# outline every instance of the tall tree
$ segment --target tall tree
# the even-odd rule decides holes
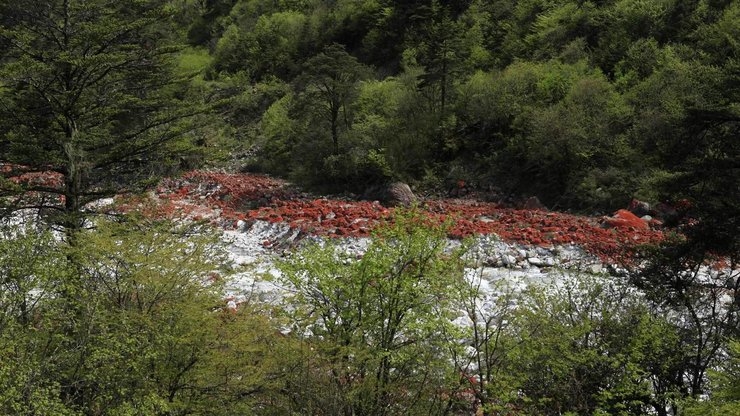
[[[358,94],[360,81],[368,76],[368,69],[345,51],[341,45],[334,44],[329,46],[322,52],[308,60],[305,64],[303,74],[297,78],[297,87],[303,98],[320,109],[320,117],[322,121],[327,122],[331,133],[333,155],[339,154],[341,129],[347,130],[351,129],[352,120],[350,105]]]
[[[432,148],[435,157],[441,157],[448,147],[452,148],[449,130],[454,129],[455,119],[450,117],[449,108],[453,98],[453,83],[460,74],[465,51],[461,41],[461,35],[464,31],[463,26],[454,19],[451,10],[440,1],[432,1],[429,6],[420,6],[410,18],[415,27],[409,34],[411,49],[407,51],[413,55],[415,63],[424,69],[418,76],[418,88],[427,107],[426,111],[434,125]]]
[[[417,23],[417,28],[411,36],[417,53],[417,62],[424,67],[425,72],[420,77],[420,87],[428,93],[431,110],[439,113],[443,117],[448,103],[451,81],[454,76],[455,64],[461,58],[458,54],[461,48],[458,37],[463,28],[451,18],[449,10],[445,8],[437,1],[433,1],[430,6],[419,7],[416,14],[410,18]]]
[[[21,174],[56,175],[58,181],[21,181],[13,187],[6,181],[0,189],[3,195],[16,194],[11,209],[31,206],[51,208],[60,214],[55,220],[69,230],[80,228],[82,221],[85,204],[124,191],[138,190],[175,165],[188,148],[185,133],[194,126],[186,122],[201,109],[185,96],[186,79],[178,78],[173,71],[174,55],[178,50],[167,41],[169,11],[166,1],[123,2],[110,0],[28,0],[12,1],[2,0],[0,4],[0,42],[6,46],[0,57],[0,116],[6,123],[0,126],[0,161],[4,166],[6,177],[16,177]],[[25,198],[30,192],[55,198]]]

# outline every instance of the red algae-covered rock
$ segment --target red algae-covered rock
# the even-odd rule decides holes
[[[648,229],[649,227],[648,223],[644,221],[631,212],[624,209],[620,209],[611,217],[604,217],[604,224],[609,227],[617,228],[630,227],[637,229]]]
[[[223,209],[239,210],[248,207],[253,207],[267,204],[273,198],[289,198],[288,186],[287,182],[263,175],[201,171],[190,171],[178,179],[169,179],[162,181],[158,189],[160,195],[174,194],[179,196],[194,195],[202,199],[206,199],[208,204],[216,205]]]
[[[355,202],[321,199],[313,200],[295,200],[289,201],[277,200],[270,206],[257,209],[250,212],[250,218],[270,221],[276,215],[304,231],[319,235],[342,236],[368,236],[368,231],[381,221],[387,219],[390,215],[391,211],[377,203],[363,202]]]
[[[23,186],[51,188],[61,190],[64,178],[63,175],[50,169],[45,171],[33,170],[27,166],[11,164],[0,164],[0,175],[10,181]]]
[[[394,209],[385,207],[377,202],[303,198],[287,192],[285,182],[259,175],[195,172],[187,175],[180,182],[170,181],[158,189],[160,203],[165,205],[157,212],[163,214],[205,218],[215,218],[196,206],[209,207],[219,217],[213,220],[215,224],[236,224],[238,220],[286,223],[293,229],[310,234],[332,237],[366,237],[380,224],[392,219]],[[662,233],[649,227],[647,223],[626,210],[620,210],[612,217],[602,220],[602,225],[594,218],[540,210],[518,210],[480,201],[455,199],[425,200],[420,210],[430,223],[448,223],[450,238],[464,238],[477,235],[495,234],[503,240],[528,245],[548,246],[576,244],[605,261],[616,261],[628,257],[636,245],[661,241]],[[242,203],[244,200],[259,201],[256,206]]]
[[[142,196],[118,197],[115,210],[122,212],[136,210],[150,217],[209,221],[219,227],[235,228],[240,224],[253,224],[257,221],[285,224],[297,232],[332,237],[367,237],[378,225],[392,220],[394,208],[387,208],[376,202],[343,200],[322,198],[311,199],[290,191],[286,182],[260,175],[195,171],[187,174],[181,178],[164,180],[155,191],[155,198],[148,199]],[[494,234],[504,241],[546,247],[575,244],[606,262],[628,262],[637,245],[657,243],[663,239],[662,231],[650,229],[649,224],[627,210],[617,211],[614,216],[601,219],[535,209],[502,208],[499,204],[461,199],[424,200],[419,211],[430,224],[449,223],[449,237],[462,238],[479,235]]]

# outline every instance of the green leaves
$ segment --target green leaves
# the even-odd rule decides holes
[[[501,356],[494,367],[488,369],[513,379],[508,384],[515,387],[518,399],[495,391],[487,391],[487,402],[492,405],[502,399],[516,402],[532,415],[568,411],[580,414],[612,414],[635,415],[665,408],[673,399],[677,391],[675,386],[665,386],[660,383],[673,377],[683,355],[675,330],[667,320],[644,306],[641,297],[626,285],[603,277],[584,275],[564,276],[561,281],[532,286],[515,298],[516,306],[506,316],[508,325],[489,342],[496,342]]]
[[[452,286],[461,284],[462,271],[458,253],[445,254],[445,230],[426,223],[424,219],[412,211],[397,214],[393,223],[381,228],[359,260],[329,242],[324,247],[314,246],[302,251],[281,266],[286,282],[296,293],[285,301],[294,309],[295,334],[316,349],[317,360],[326,360],[332,375],[331,379],[317,383],[339,383],[337,394],[342,407],[363,414],[385,414],[389,407],[397,407],[405,412],[420,413],[431,410],[433,405],[408,400],[412,396],[426,394],[432,385],[445,385],[450,369],[446,361],[444,328],[449,322],[453,300],[448,292]],[[301,397],[301,403],[310,403],[310,397]]]
[[[105,0],[87,2],[50,0],[42,2],[5,2],[0,5],[4,18],[1,24],[0,40],[8,44],[0,70],[0,81],[4,86],[0,116],[10,121],[0,133],[1,162],[21,166],[35,172],[54,171],[64,176],[59,186],[42,188],[24,184],[22,191],[39,191],[65,197],[62,206],[44,201],[42,205],[61,209],[65,213],[59,221],[69,228],[79,228],[80,220],[70,218],[80,215],[83,205],[123,190],[134,191],[149,185],[152,177],[171,171],[179,158],[191,152],[187,133],[195,128],[189,121],[206,107],[185,99],[187,83],[174,75],[174,54],[177,50],[164,36],[166,15],[161,13],[162,2],[139,2],[125,6]],[[25,198],[24,205],[37,205],[33,198]],[[3,196],[16,191],[11,189],[2,189]]]
[[[267,356],[282,344],[274,322],[267,321],[259,310],[246,303],[234,314],[224,310],[221,284],[223,277],[211,281],[209,277],[229,265],[220,245],[208,230],[170,223],[114,222],[99,220],[95,229],[76,233],[73,247],[37,230],[5,230],[0,243],[0,306],[3,311],[0,324],[0,412],[10,414],[47,415],[103,414],[116,415],[205,413],[225,414],[229,411],[250,411],[254,391],[271,392],[277,382],[278,367]]]

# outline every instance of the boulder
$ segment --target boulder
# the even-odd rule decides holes
[[[528,210],[539,210],[546,211],[547,209],[540,201],[536,196],[532,196],[532,197],[527,198],[522,207],[523,209]]]
[[[652,213],[656,217],[661,220],[666,224],[671,225],[675,225],[680,221],[681,215],[677,209],[672,205],[667,203],[661,202],[656,205]]]
[[[395,182],[384,185],[373,186],[373,187],[367,189],[363,195],[363,199],[370,200],[376,200],[387,206],[410,206],[418,200],[407,183],[399,182]]]
[[[605,226],[613,228],[622,228],[629,227],[637,229],[648,229],[649,227],[648,223],[637,216],[628,210],[620,209],[611,217],[607,217],[603,218]]]
[[[649,203],[633,198],[630,202],[627,209],[634,214],[639,217],[643,217],[643,216],[651,214],[651,207]]]
[[[389,197],[387,202],[391,205],[396,206],[398,205],[407,206],[411,205],[418,200],[412,191],[408,184],[400,182],[396,182],[389,185],[388,189],[388,193]]]
[[[451,184],[447,186],[448,190],[448,197],[455,198],[459,198],[463,197],[468,194],[470,190],[467,184],[464,180],[456,180]]]

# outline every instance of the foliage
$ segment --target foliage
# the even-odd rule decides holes
[[[269,171],[281,171],[302,184],[322,188],[340,188],[361,192],[370,183],[383,180],[388,174],[383,154],[375,150],[376,146],[360,132],[355,133],[356,101],[360,92],[362,79],[368,76],[369,70],[337,45],[331,45],[304,64],[302,73],[295,81],[293,91],[272,104],[265,112],[262,119],[261,153],[265,160],[260,164]]]
[[[737,139],[740,118],[737,112],[738,89],[734,82],[730,82],[715,68],[705,69],[702,73],[693,68],[693,72],[685,77],[691,79],[693,74],[708,75],[707,92],[696,98],[696,103],[682,116],[681,135],[672,140],[672,159],[675,173],[662,182],[661,191],[683,200],[678,208],[684,216],[683,237],[672,239],[647,253],[649,264],[633,276],[634,283],[645,290],[653,302],[666,304],[671,313],[684,318],[679,325],[683,342],[696,350],[685,366],[684,387],[695,399],[707,392],[707,373],[722,360],[729,339],[737,338],[740,280],[737,265],[740,260],[740,219],[738,161],[740,153]]]
[[[249,412],[256,400],[255,391],[270,390],[270,361],[262,358],[276,346],[273,325],[248,305],[234,314],[222,309],[220,281],[207,279],[226,263],[222,252],[211,235],[193,227],[167,225],[124,222],[98,222],[96,230],[78,234],[74,247],[67,247],[51,238],[50,233],[7,233],[2,241],[3,291],[0,301],[5,312],[0,330],[2,341],[0,371],[3,389],[0,404],[3,413],[37,415],[107,414],[226,414],[232,411]]]
[[[453,373],[449,365],[443,332],[448,325],[453,300],[447,291],[450,287],[459,284],[462,270],[455,253],[445,253],[445,230],[427,223],[413,211],[396,213],[394,223],[379,230],[363,255],[356,260],[333,244],[307,248],[281,266],[286,282],[296,292],[287,300],[293,309],[294,331],[312,352],[294,387],[299,413],[313,408],[325,409],[330,413],[369,414],[440,414],[447,404],[439,389],[454,387]],[[311,384],[322,387],[319,395],[304,389]]]
[[[50,359],[53,348],[49,348],[48,344],[55,341],[53,334],[45,333],[44,329],[55,322],[46,311],[63,290],[63,282],[68,273],[64,253],[54,244],[50,233],[28,227],[13,227],[3,224],[0,245],[0,316],[0,392],[0,412],[7,414],[29,414],[70,415],[74,413],[60,399],[60,382],[48,376],[57,369],[56,363]]]
[[[318,121],[328,127],[332,144],[332,155],[338,155],[340,146],[339,138],[340,130],[351,130],[353,117],[350,111],[350,106],[356,97],[359,82],[366,76],[367,70],[353,57],[346,52],[340,45],[335,44],[328,47],[322,52],[310,59],[305,63],[302,75],[297,78],[296,88],[302,101],[299,108],[305,111],[309,106],[313,106],[317,118],[310,121]]]
[[[740,357],[740,345],[736,339],[729,342],[729,357],[722,363],[718,369],[710,373],[710,379],[714,387],[712,394],[708,400],[692,400],[687,403],[685,414],[690,416],[699,415],[709,415],[713,416],[737,413],[740,408],[740,393],[738,389],[740,377],[740,371],[738,358]]]
[[[740,235],[738,170],[740,6],[737,1],[612,0],[598,1],[495,0],[367,1],[268,0],[34,1],[0,1],[0,190],[4,212],[41,207],[41,217],[63,227],[66,238],[44,228],[4,227],[0,241],[0,414],[285,414],[294,413],[417,414],[481,412],[495,414],[737,414],[736,379]],[[590,212],[614,212],[634,196],[671,205],[684,216],[672,218],[681,236],[643,251],[639,267],[629,271],[632,288],[586,275],[564,285],[533,287],[524,293],[502,290],[485,311],[475,282],[463,282],[458,254],[443,250],[443,232],[407,213],[377,235],[359,261],[331,245],[309,248],[283,264],[287,280],[296,290],[291,318],[299,318],[288,335],[286,317],[258,303],[242,304],[234,313],[223,311],[219,284],[202,280],[224,260],[202,231],[137,220],[91,221],[86,204],[121,192],[140,191],[182,168],[227,164],[279,174],[318,190],[362,192],[369,186],[396,180],[439,187],[463,181],[469,189],[514,197],[535,195],[549,207]],[[462,309],[473,324],[469,329],[449,325],[451,308]],[[527,233],[509,223],[508,234]]]
[[[195,127],[187,121],[204,109],[202,103],[187,95],[187,81],[174,75],[175,49],[168,39],[166,22],[169,17],[165,2],[138,2],[126,4],[104,0],[89,2],[45,1],[7,1],[0,3],[1,15],[0,37],[7,47],[3,49],[0,81],[5,87],[0,99],[0,118],[8,121],[0,132],[1,162],[24,172],[55,172],[62,176],[62,184],[53,187],[23,184],[21,192],[39,192],[62,198],[62,204],[41,202],[60,212],[59,222],[70,230],[81,226],[80,212],[87,203],[123,191],[133,191],[150,184],[159,175],[173,172],[181,159],[192,152],[193,147],[186,134]],[[20,200],[20,205],[37,205],[37,201]],[[3,189],[4,195],[18,190]]]
[[[245,69],[253,80],[262,80],[268,77],[274,76],[287,80],[295,76],[298,69],[296,63],[304,29],[306,25],[306,16],[300,13],[292,11],[285,11],[259,17],[251,30],[246,32],[235,24],[228,26],[216,46],[214,53],[216,71],[237,72]]]
[[[683,187],[675,194],[686,196],[683,210],[691,217],[685,225],[683,237],[672,239],[645,253],[650,262],[642,269],[633,274],[633,283],[645,291],[653,302],[666,305],[671,313],[682,318],[677,325],[680,329],[683,343],[696,350],[684,366],[685,374],[679,384],[687,383],[685,388],[693,398],[705,394],[707,387],[706,373],[721,360],[729,338],[737,337],[738,322],[740,279],[737,266],[740,253],[738,239],[737,169],[731,161],[736,157],[733,116],[708,123],[698,146],[708,146],[719,151],[707,150],[689,156],[688,170],[668,179],[667,185]]]
[[[525,293],[512,321],[516,347],[506,356],[513,362],[504,368],[519,376],[517,387],[520,392],[519,404],[531,414],[552,414],[560,412],[572,412],[576,414],[610,414],[637,415],[654,411],[662,415],[677,391],[663,389],[655,381],[672,374],[677,363],[677,357],[683,353],[671,326],[658,314],[645,307],[641,299],[626,285],[584,275],[540,288],[534,287]]]
[[[501,1],[460,1],[407,2],[402,4],[384,1],[288,2],[237,1],[217,18],[225,31],[213,31],[215,79],[245,72],[247,84],[275,78],[294,85],[303,85],[320,58],[338,43],[350,59],[342,64],[351,74],[355,59],[376,73],[365,72],[363,85],[353,89],[345,104],[321,117],[318,98],[297,87],[290,110],[281,121],[291,132],[263,131],[257,116],[248,122],[245,147],[260,143],[260,159],[254,166],[323,190],[363,192],[362,177],[376,183],[398,178],[413,184],[462,180],[517,195],[536,195],[548,206],[585,211],[612,211],[636,195],[659,195],[651,172],[675,173],[684,159],[673,156],[688,149],[681,137],[690,137],[691,111],[698,108],[730,109],[723,84],[738,71],[735,56],[737,9],[733,2],[617,1],[595,2]],[[369,107],[361,95],[375,91],[385,107]],[[377,154],[384,157],[382,176],[374,167]],[[349,118],[331,116],[340,107]],[[256,110],[261,116],[269,105]]]
[[[591,274],[585,270],[543,282],[507,280],[485,282],[483,275],[469,274],[469,285],[462,287],[461,306],[465,312],[464,330],[470,346],[454,355],[455,363],[463,374],[462,384],[476,399],[484,414],[525,414],[540,415],[561,414],[668,415],[687,408],[684,389],[685,371],[696,350],[694,346],[685,343],[679,320],[672,317],[661,307],[647,303],[641,293],[619,278]]]

